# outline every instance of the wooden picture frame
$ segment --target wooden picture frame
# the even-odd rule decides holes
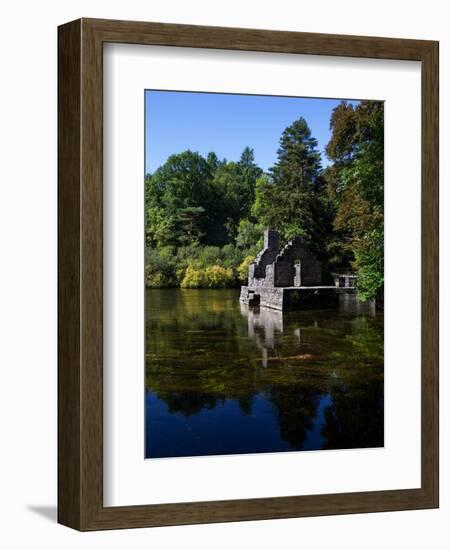
[[[105,529],[174,525],[433,508],[438,507],[438,43],[431,41],[349,36],[91,19],[79,19],[58,28],[58,279],[58,522],[81,531]],[[102,318],[103,314],[102,279],[102,45],[107,42],[350,57],[420,61],[422,69],[422,255],[421,487],[416,489],[220,501],[107,507],[103,506]]]

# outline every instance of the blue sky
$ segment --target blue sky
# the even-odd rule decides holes
[[[254,149],[256,163],[265,170],[274,164],[281,134],[286,127],[301,116],[305,118],[314,136],[318,141],[319,150],[323,153],[330,136],[329,124],[331,111],[339,104],[340,100],[247,95],[157,91],[147,90],[145,94],[146,110],[146,149],[145,153],[146,173],[152,172],[165,162],[170,155],[189,149],[205,156],[212,150],[221,158],[238,161],[242,151],[247,145]],[[326,156],[322,154],[323,166],[327,165]]]

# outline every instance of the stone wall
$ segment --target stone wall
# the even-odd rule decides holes
[[[278,232],[271,230],[264,230],[264,247],[259,253],[254,262],[249,266],[249,281],[253,281],[253,279],[264,278],[266,271],[266,267],[274,262],[279,251],[279,237]]]
[[[295,272],[293,263],[278,260],[274,265],[274,285],[277,287],[289,287],[294,286],[294,276]]]
[[[293,238],[279,251],[279,237],[277,231],[265,230],[264,235],[264,246],[253,263],[249,267],[249,286],[266,287],[318,286],[322,284],[322,263],[318,261],[312,252],[305,246],[300,238]]]
[[[313,258],[309,258],[300,260],[301,268],[301,282],[300,286],[319,286],[323,283],[322,276],[322,263],[317,260]]]
[[[300,287],[302,283],[302,270],[301,261],[300,263],[299,261],[295,263],[294,268],[294,286],[296,287]]]

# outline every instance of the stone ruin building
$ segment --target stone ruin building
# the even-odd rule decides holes
[[[269,229],[264,231],[264,246],[253,263],[249,265],[248,285],[241,287],[240,302],[250,305],[259,305],[283,311],[287,310],[338,307],[339,303],[339,296],[335,286],[327,286],[323,284],[324,266],[304,244],[301,238],[297,237],[289,241],[284,247],[280,249],[278,232]]]

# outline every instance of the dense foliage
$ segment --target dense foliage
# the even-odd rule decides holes
[[[322,175],[321,160],[317,145],[317,140],[311,136],[311,132],[304,118],[300,118],[283,131],[280,141],[277,163],[270,170],[269,176],[258,179],[256,190],[256,195],[252,213],[265,227],[270,227],[279,231],[282,239],[287,240],[296,236],[302,236],[306,243],[319,253],[323,253],[327,236],[331,231],[331,213]]]
[[[383,286],[384,260],[384,106],[381,102],[363,101],[356,107],[343,102],[333,111],[330,124],[332,136],[326,148],[326,152],[333,165],[326,170],[324,176],[328,183],[328,193],[333,202],[334,216],[334,228],[333,237],[330,241],[330,250],[334,249],[335,259],[343,264],[351,264],[358,274],[358,294],[360,299],[365,300],[374,298]]]
[[[354,106],[343,101],[332,113],[330,123],[332,134],[326,149],[327,158],[333,163],[323,170],[318,145],[305,119],[301,117],[283,131],[275,165],[266,173],[255,163],[253,148],[246,147],[238,162],[221,160],[212,151],[206,158],[190,150],[169,157],[163,165],[145,178],[146,208],[146,283],[148,287],[224,288],[245,282],[249,265],[261,247],[263,228],[278,229],[284,241],[299,234],[320,257],[329,261],[332,268],[350,268],[357,271],[359,297],[364,300],[375,297],[383,282],[383,106],[381,102],[363,101]]]

